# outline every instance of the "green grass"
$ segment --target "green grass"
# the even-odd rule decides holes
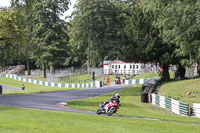
[[[159,77],[159,74],[157,73],[143,73],[141,74],[136,76],[131,79],[142,79],[146,78]]]
[[[119,115],[131,117],[139,117],[159,119],[164,121],[171,122],[180,122],[184,123],[191,122],[200,122],[200,118],[185,117],[177,115],[165,109],[149,104],[141,103],[141,85],[139,86],[130,88],[123,90],[119,92],[121,96],[120,100],[121,102],[121,106],[119,110],[116,114],[117,115]],[[98,108],[98,104],[109,99],[109,98],[115,94],[116,93],[112,93],[107,95],[91,98],[82,100],[75,101],[72,101],[68,102],[68,106],[72,108],[75,108],[83,110],[87,110],[87,108],[87,106],[89,111],[96,112],[97,108]]]
[[[190,79],[186,80],[174,81],[169,82],[162,85],[159,91],[159,94],[162,95],[170,97],[175,99],[178,100],[188,103],[192,104],[193,103],[200,103],[200,78],[195,78],[197,79]],[[197,92],[197,94],[191,95],[186,95],[187,92]]]
[[[90,74],[85,74],[83,75],[73,76],[69,78],[64,78],[63,80],[59,80],[60,83],[79,83],[79,80],[83,81],[80,83],[84,82],[84,80],[86,80],[91,79],[91,81],[88,82],[88,81],[85,82],[89,83],[92,83],[93,81],[92,82],[92,75]],[[47,81],[47,78],[32,78],[33,80],[46,81]],[[111,83],[112,81],[113,83],[115,79],[115,75],[109,75]],[[97,81],[104,81],[104,77],[103,76],[100,78],[96,78]],[[107,75],[105,75],[105,80],[106,82]],[[122,80],[122,75],[121,78]]]
[[[125,89],[119,92],[121,96],[120,100],[121,102],[121,106],[116,115],[131,117],[147,118],[160,119],[161,121],[144,120],[140,119],[116,117],[111,117],[99,115],[94,115],[74,113],[63,112],[55,111],[49,111],[33,109],[16,108],[12,107],[6,107],[0,106],[0,132],[20,133],[24,132],[37,133],[53,133],[57,132],[62,133],[71,132],[75,133],[79,132],[84,133],[112,132],[121,133],[150,133],[148,132],[156,133],[154,132],[165,133],[174,132],[189,133],[187,132],[193,133],[200,132],[200,118],[189,117],[185,117],[177,115],[165,109],[149,104],[141,103],[140,101],[141,89],[141,85],[130,88]],[[68,106],[74,108],[96,112],[99,103],[105,101],[116,93],[110,93],[110,94],[82,100],[72,101],[68,102]],[[3,78],[1,78],[0,82],[1,82]]]
[[[31,78],[34,80],[42,81],[46,82],[47,80],[47,78]],[[28,77],[27,76],[27,78],[28,78]]]
[[[80,80],[82,84],[84,81],[84,80],[91,79],[92,81],[92,75],[90,74],[83,74],[85,75],[80,75],[74,76],[63,78],[59,78],[59,82],[62,83],[79,83]]]
[[[160,77],[159,73],[143,73],[141,74],[136,76],[132,78],[131,79],[131,80],[136,79],[140,79],[149,78],[156,77]],[[174,74],[172,71],[170,74],[170,79],[173,79],[174,78]]]
[[[67,81],[68,80],[69,81],[70,80],[83,80],[92,79],[92,75],[90,74],[83,74],[85,75],[81,75],[73,76],[69,78],[67,78],[63,79]],[[46,81],[47,81],[47,78],[41,78],[43,77],[39,78],[32,78],[33,80]],[[64,81],[63,81],[60,83],[68,83]],[[25,76],[23,77],[29,78],[29,76]],[[72,82],[74,81],[72,81],[70,81]],[[74,82],[74,83],[75,83],[76,82]]]
[[[92,79],[92,75],[88,74],[84,74],[86,75],[81,75],[72,77],[70,78],[66,78],[66,82],[64,78],[64,81],[59,81],[64,83],[69,82],[69,79],[71,83],[76,83],[76,80],[80,80],[83,81],[89,79],[91,79],[91,81],[85,81],[88,83],[92,83],[93,82]],[[108,76],[108,75],[105,75],[105,80],[103,76],[100,78],[95,78],[95,80],[100,81],[104,81],[104,79],[106,83],[106,80]],[[115,75],[109,75],[110,78],[110,82],[114,82],[115,78]],[[77,82],[78,84],[78,81]]]
[[[41,85],[37,85],[29,83],[18,81],[13,79],[0,77],[0,84],[9,86],[19,88],[21,88],[22,84],[26,85],[25,86],[25,90],[22,91],[22,90],[11,91],[7,90],[3,90],[3,94],[25,94],[34,93],[43,92],[56,91],[67,90],[76,89],[74,88],[67,88],[51,87]]]
[[[83,80],[92,79],[92,75],[90,74],[85,74],[83,75],[73,76],[71,79]]]
[[[5,133],[26,133],[24,132],[33,133],[66,133],[70,132],[75,133],[95,133],[104,132],[108,133],[112,132],[121,133],[150,133],[148,132],[157,133],[155,132],[164,133],[174,132],[189,133],[187,132],[194,133],[200,131],[200,126],[196,124],[192,123],[179,122],[169,121],[158,121],[144,120],[125,118],[115,117],[101,116],[84,114],[80,114],[64,112],[52,111],[48,111],[32,109],[28,109],[9,107],[4,107],[0,106],[0,132]]]

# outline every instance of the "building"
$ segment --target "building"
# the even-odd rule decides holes
[[[122,61],[118,60],[113,60],[115,61],[104,61],[103,71],[105,71],[102,73],[107,74],[117,74],[121,75],[125,74],[130,75],[137,75],[145,72],[149,72],[153,71],[152,69],[154,68],[152,64],[150,63],[145,64],[143,63],[126,63]]]

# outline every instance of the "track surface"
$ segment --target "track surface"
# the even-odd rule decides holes
[[[0,95],[0,105],[8,106],[13,107],[17,107],[30,108],[46,110],[53,110],[58,111],[71,112],[89,114],[95,114],[96,116],[96,113],[88,111],[79,110],[70,108],[64,107],[64,105],[59,103],[75,100],[88,98],[98,96],[117,91],[134,86],[132,85],[125,86],[123,85],[116,85],[114,86],[98,88],[81,89],[77,90],[60,91],[56,92],[37,93],[33,94],[27,94],[7,95]],[[148,120],[161,121],[158,119],[147,118],[135,117],[126,117],[127,118],[139,119]],[[4,86],[5,91],[6,90],[18,90],[18,88],[14,88],[6,86]],[[126,116],[123,116],[113,115],[113,117],[124,117]]]
[[[96,88],[83,89],[75,90],[64,91],[54,92],[39,93],[33,94],[27,94],[7,95],[1,95],[0,98],[0,105],[16,107],[31,108],[47,110],[53,110],[69,112],[77,112],[91,114],[95,114],[92,112],[76,110],[68,108],[64,108],[60,107],[57,106],[58,103],[87,98],[92,97],[98,96],[113,92],[118,91],[131,86],[120,86],[122,85],[119,86],[108,87]],[[12,89],[12,87],[9,87],[9,89]]]

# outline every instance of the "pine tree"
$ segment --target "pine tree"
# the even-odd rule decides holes
[[[62,65],[65,59],[68,55],[68,42],[69,38],[67,33],[66,30],[67,26],[65,21],[64,21],[59,18],[68,8],[69,1],[65,0],[46,0],[44,1],[38,2],[34,7],[33,11],[31,15],[33,24],[32,30],[32,34],[31,43],[33,43],[35,47],[34,50],[34,58],[35,58],[37,62],[36,63],[44,68],[44,72],[49,65],[51,74],[55,74],[55,66],[58,65]],[[46,73],[44,73],[44,77],[46,77]]]

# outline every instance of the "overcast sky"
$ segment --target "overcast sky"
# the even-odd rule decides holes
[[[71,0],[71,5],[69,6],[69,10],[66,12],[62,18],[64,18],[64,16],[70,16],[73,10],[73,7],[76,1],[77,0]],[[0,7],[5,7],[5,6],[9,7],[10,5],[10,1],[12,0],[0,0]]]

